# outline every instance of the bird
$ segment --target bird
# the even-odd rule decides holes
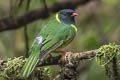
[[[31,45],[30,55],[27,60],[23,66],[21,71],[20,73],[21,77],[29,77],[29,76],[32,72],[36,66],[39,61],[39,64],[43,62],[44,58],[51,53],[57,51],[59,51],[70,43],[71,43],[71,42],[74,38],[75,37],[77,32],[77,28],[75,24],[75,19],[73,18],[78,15],[74,10],[70,9],[63,9],[59,11],[58,11],[55,16],[52,17],[52,20],[49,21],[48,24],[45,25],[38,34],[33,42],[32,47]]]

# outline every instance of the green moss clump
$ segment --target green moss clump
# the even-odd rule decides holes
[[[19,74],[22,67],[26,60],[23,60],[22,57],[18,57],[17,59],[16,57],[13,59],[10,58],[6,60],[6,63],[0,65],[1,69],[0,70],[0,77],[10,80],[14,80],[19,78]]]
[[[27,59],[23,59],[23,57],[21,57],[15,58],[17,57],[10,59],[12,58],[10,58],[4,61],[1,61],[0,64],[0,80],[21,80],[20,73],[21,70],[23,66]],[[32,73],[29,77],[24,79],[22,77],[22,80],[27,80],[25,79],[32,80],[50,80],[51,75],[50,77],[50,73],[49,69],[50,71],[49,67],[36,67]]]
[[[102,47],[97,50],[96,56],[96,60],[100,65],[104,66],[106,70],[106,74],[113,80],[120,80],[120,45],[116,45],[115,43],[110,43],[110,44],[102,46]]]
[[[99,64],[104,66],[105,65],[110,62],[113,58],[113,57],[118,56],[120,55],[120,45],[116,45],[115,43],[110,43],[107,45],[102,46],[97,50],[96,55],[96,60]]]

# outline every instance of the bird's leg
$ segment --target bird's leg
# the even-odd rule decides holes
[[[54,51],[57,53],[61,53],[61,55],[64,55],[68,52],[64,51]]]
[[[49,59],[53,57],[49,52],[48,57]]]
[[[60,51],[61,54],[64,55],[68,52],[65,51]]]

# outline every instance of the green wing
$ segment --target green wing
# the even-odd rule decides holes
[[[39,60],[40,62],[41,63],[47,54],[53,51],[58,48],[60,48],[60,46],[67,43],[68,44],[67,42],[72,39],[74,38],[75,34],[75,32],[73,28],[71,27],[69,26],[71,25],[67,25],[59,23],[58,24],[55,20],[55,22],[51,23],[44,27],[40,33],[36,38],[34,42],[32,48],[32,52],[31,50],[30,55],[28,59],[23,67],[21,71],[21,77],[28,77],[31,73],[37,64]]]
[[[47,39],[43,40],[42,41],[40,44],[38,40],[35,40],[35,41],[32,48],[31,54],[23,67],[21,71],[21,77],[28,77],[33,70],[36,65],[38,62],[38,61],[42,62],[45,56],[49,53],[54,50],[58,47],[63,43],[63,40],[57,41],[58,40],[53,38],[48,40]]]

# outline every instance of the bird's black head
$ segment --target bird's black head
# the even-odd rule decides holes
[[[75,22],[74,21],[74,17],[77,16],[77,13],[74,13],[76,12],[70,9],[64,9],[60,11],[59,11],[57,15],[56,13],[56,18],[60,23],[60,21],[67,24],[74,24]]]

